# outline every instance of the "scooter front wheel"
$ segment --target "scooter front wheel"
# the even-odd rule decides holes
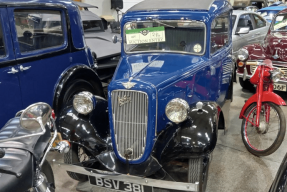
[[[260,114],[260,122],[259,127],[256,127],[257,106],[256,102],[249,106],[244,115],[244,120],[243,118],[241,129],[242,140],[248,151],[254,155],[259,156],[267,156],[275,152],[279,148],[283,141],[285,135],[286,129],[286,121],[285,116],[280,106],[270,102],[265,102],[267,103],[262,103]]]

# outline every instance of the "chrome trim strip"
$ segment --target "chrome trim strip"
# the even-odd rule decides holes
[[[92,176],[100,178],[109,179],[130,183],[137,184],[165,189],[184,191],[196,192],[199,191],[199,183],[191,183],[177,182],[161,180],[152,179],[127,175],[105,171],[94,169],[87,168],[79,166],[61,163],[54,160],[53,161],[53,166],[56,166],[62,170],[76,173],[83,174],[88,176]]]
[[[147,93],[145,92],[133,90],[125,90],[119,89],[121,90],[113,90],[111,94],[112,104],[113,125],[115,141],[116,141],[116,149],[118,152],[119,156],[125,159],[124,155],[124,151],[129,148],[133,148],[133,153],[130,158],[130,160],[137,160],[141,158],[144,153],[147,140],[148,125],[149,103],[149,98]],[[139,102],[129,104],[129,103],[122,106],[117,106],[118,102],[118,97],[120,93],[123,96],[128,92],[132,93],[133,98],[132,99],[133,101],[137,101]],[[123,111],[130,115],[128,115],[125,117],[122,116]],[[127,123],[128,121],[128,125],[123,125],[123,123]],[[120,138],[125,138],[120,142]],[[137,141],[142,140],[142,143]],[[134,110],[138,108],[140,110]],[[135,126],[135,130],[133,127],[131,126]]]

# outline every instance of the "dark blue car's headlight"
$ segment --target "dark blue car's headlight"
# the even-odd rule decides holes
[[[73,106],[76,111],[81,114],[86,115],[90,113],[91,113],[94,108],[95,104],[94,102],[93,95],[89,92],[82,92],[74,96],[73,102]]]
[[[175,123],[180,123],[186,120],[187,118],[188,110],[190,109],[188,104],[185,100],[178,98],[176,98],[172,100],[167,104],[165,111],[166,115],[170,121],[174,122]]]

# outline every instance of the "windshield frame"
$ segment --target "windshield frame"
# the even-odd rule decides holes
[[[280,12],[276,14],[272,20],[270,27],[270,31],[273,33],[280,32],[287,32],[287,28],[286,30],[277,30],[279,31],[274,30],[274,24],[277,17],[277,16],[284,15],[286,14],[287,16],[287,12],[283,13]]]
[[[204,48],[203,52],[199,54],[183,51],[174,51],[176,50],[168,51],[153,50],[143,51],[137,51],[131,52],[126,50],[126,30],[126,25],[134,23],[134,22],[138,23],[151,22],[155,22],[155,23],[157,22],[152,20],[136,21],[132,21],[125,23],[123,31],[123,37],[124,51],[126,54],[149,53],[169,53],[184,54],[201,56],[206,54],[206,50],[207,44],[206,45],[207,37],[207,27],[205,22],[194,20],[180,20],[176,19],[178,20],[156,20],[163,23],[175,22],[188,23],[193,23],[195,22],[202,23],[204,27]],[[165,25],[160,25],[163,26]]]

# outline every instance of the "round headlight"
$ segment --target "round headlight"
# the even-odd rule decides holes
[[[170,121],[174,122],[175,123],[180,123],[186,120],[187,119],[187,115],[188,113],[189,107],[188,103],[185,100],[177,98],[172,100],[167,104],[165,111],[166,115]]]
[[[74,96],[73,102],[73,106],[76,111],[81,114],[86,115],[90,113],[94,108],[93,95],[89,92],[82,92]]]
[[[277,82],[281,79],[282,75],[281,71],[277,68],[278,69],[272,69],[274,70],[270,73],[272,73],[272,77],[271,77],[273,82]]]
[[[238,59],[242,61],[244,61],[248,59],[249,55],[249,54],[247,50],[242,48],[242,50],[241,48],[238,52]]]

